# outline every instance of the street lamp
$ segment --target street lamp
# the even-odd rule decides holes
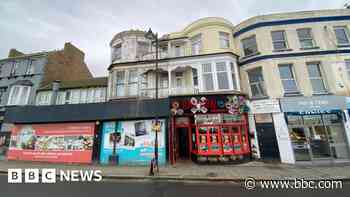
[[[151,28],[150,27],[148,31],[145,35],[145,37],[153,42],[154,40],[155,42],[155,53],[156,51],[155,60],[155,69],[156,75],[155,99],[157,103],[158,101],[158,82],[159,78],[158,67],[158,51],[159,45],[158,34],[152,32]],[[155,134],[154,155],[155,165],[157,172],[158,173],[159,173],[158,158],[158,132],[160,131],[160,127],[158,119],[158,110],[156,107],[155,118],[155,123],[154,128]],[[151,168],[151,174],[153,174],[153,168]]]

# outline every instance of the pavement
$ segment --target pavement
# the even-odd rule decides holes
[[[0,173],[5,174],[9,168],[40,168],[55,168],[56,171],[63,170],[101,170],[104,179],[146,179],[169,180],[206,181],[242,181],[249,177],[259,180],[282,179],[290,179],[301,178],[313,180],[334,179],[350,180],[350,164],[322,165],[318,166],[312,165],[288,165],[275,162],[273,163],[269,163],[258,161],[252,161],[240,164],[220,165],[200,165],[190,162],[179,162],[175,165],[160,166],[159,173],[155,176],[149,176],[149,166],[117,166],[93,164],[89,165],[67,164],[56,164],[39,162],[19,161],[0,161]]]

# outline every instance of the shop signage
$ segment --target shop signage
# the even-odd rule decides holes
[[[251,101],[250,103],[250,107],[251,113],[255,114],[270,113],[277,113],[281,112],[280,107],[279,101],[276,99],[264,99],[266,100],[261,100]]]
[[[55,162],[78,163],[91,163],[95,123],[61,123],[59,124],[42,124],[20,125],[15,125],[11,132],[10,145],[7,155],[8,160],[23,160],[38,161]]]
[[[339,96],[316,96],[312,97],[308,97],[286,98],[282,98],[280,102],[281,103],[281,107],[283,112],[291,112],[300,115],[309,115],[316,114],[333,113],[339,111],[346,108],[345,99],[345,97]]]
[[[103,123],[101,147],[100,162],[103,164],[113,163],[111,161],[116,161],[116,164],[125,165],[149,165],[151,160],[154,158],[154,152],[155,138],[156,132],[153,131],[154,121],[152,120],[136,120],[134,121],[117,121],[105,122]],[[158,133],[158,154],[159,164],[165,164],[166,160],[165,135],[165,120],[160,118],[159,123],[160,127]],[[120,137],[115,146],[113,141],[110,136],[115,134],[116,132]]]
[[[223,113],[238,114],[249,111],[246,104],[246,100],[244,96],[232,95],[220,95],[218,96],[207,96],[189,97],[185,97],[175,98],[171,100],[171,111],[172,115],[194,114],[217,113]]]

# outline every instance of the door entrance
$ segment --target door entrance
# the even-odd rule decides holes
[[[176,128],[176,160],[186,160],[190,159],[190,142],[189,129],[186,127],[179,127],[181,128]]]
[[[258,136],[259,148],[261,156],[262,159],[267,160],[279,160],[280,158],[279,150],[275,131],[273,124],[274,123],[256,123],[256,131]]]

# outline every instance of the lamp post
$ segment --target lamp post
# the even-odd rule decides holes
[[[155,87],[155,99],[157,103],[158,101],[158,82],[159,78],[158,63],[158,51],[159,45],[158,34],[152,32],[151,28],[150,27],[148,31],[145,35],[145,37],[153,42],[154,40],[155,42],[155,53],[156,51],[155,58],[155,68],[156,76]],[[155,118],[155,127],[154,125],[155,131],[155,135],[154,154],[155,166],[158,174],[159,171],[158,160],[158,133],[160,129],[160,127],[158,117],[158,110],[156,107]]]

